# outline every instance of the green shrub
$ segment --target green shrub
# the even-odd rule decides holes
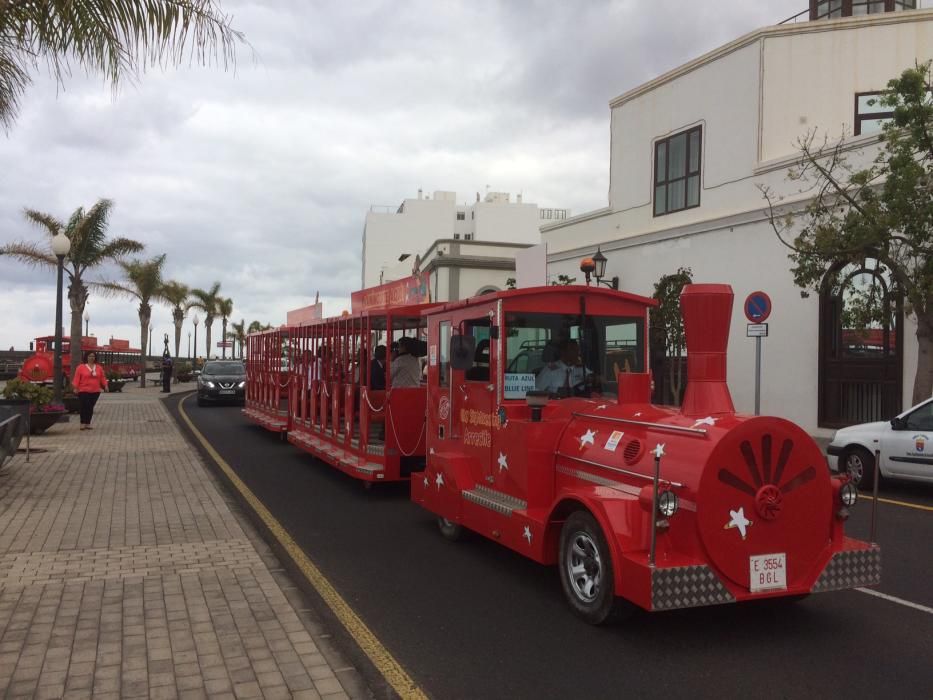
[[[53,396],[53,392],[51,388],[40,384],[24,381],[19,379],[15,379],[8,382],[3,390],[3,395],[6,399],[23,400],[29,400],[34,410],[40,410],[51,403]]]

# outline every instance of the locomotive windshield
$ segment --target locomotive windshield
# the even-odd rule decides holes
[[[643,319],[639,317],[587,316],[584,321],[579,314],[564,314],[515,312],[506,314],[506,332],[505,399],[524,399],[528,390],[543,390],[556,397],[589,395],[593,393],[615,393],[617,389],[616,375],[621,372],[644,372],[644,334]]]

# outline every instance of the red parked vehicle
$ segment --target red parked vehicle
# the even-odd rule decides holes
[[[141,351],[130,347],[129,341],[111,338],[107,345],[99,345],[96,336],[82,337],[81,344],[82,355],[91,350],[96,351],[98,364],[104,366],[106,372],[115,372],[122,378],[137,378],[139,368]],[[53,379],[55,336],[38,337],[35,342],[36,352],[24,361],[19,374],[19,379],[40,383],[51,383]],[[62,338],[62,369],[64,376],[70,378],[73,374],[70,364],[70,337],[66,336]]]
[[[290,442],[365,483],[411,479],[411,500],[435,514],[443,536],[456,540],[466,529],[478,532],[542,564],[557,564],[564,592],[572,609],[589,623],[600,624],[616,613],[639,608],[655,611],[773,598],[799,599],[812,593],[877,584],[880,580],[880,547],[844,536],[844,526],[858,493],[846,476],[831,476],[819,447],[803,429],[781,418],[737,415],[726,382],[726,353],[734,294],[728,285],[688,285],[681,298],[688,348],[688,384],[681,409],[652,405],[647,341],[648,315],[655,300],[599,287],[559,286],[505,291],[445,304],[430,304],[413,279],[354,294],[354,313],[251,337],[247,416],[286,433]],[[391,358],[376,366],[377,348],[403,339],[409,353],[424,362],[423,382],[393,387]],[[290,372],[283,380],[283,347]]]

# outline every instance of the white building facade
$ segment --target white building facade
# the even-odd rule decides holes
[[[794,285],[788,251],[771,228],[759,184],[785,197],[781,205],[798,211],[808,199],[799,184],[787,181],[787,171],[799,158],[798,139],[813,130],[834,139],[847,132],[851,163],[866,165],[878,150],[879,115],[869,100],[905,69],[933,57],[933,11],[910,10],[780,25],[757,30],[612,100],[609,206],[541,228],[548,249],[548,275],[579,275],[579,259],[592,255],[599,246],[608,259],[607,276],[620,275],[622,290],[651,296],[659,277],[689,266],[695,281],[731,283],[736,295],[729,349],[728,382],[738,410],[751,413],[754,406],[754,341],[747,338],[742,302],[751,291],[764,290],[773,301],[769,337],[763,341],[761,413],[787,417],[817,435],[874,413],[890,412],[893,395],[897,411],[909,405],[916,366],[915,326],[907,316],[890,332],[885,387],[867,387],[832,374],[839,369],[827,316],[830,302],[817,293],[807,297]],[[903,3],[874,2],[864,5],[903,10]],[[846,0],[847,15],[857,13],[862,3]],[[832,4],[814,1],[814,12]]]
[[[540,226],[544,223],[566,219],[570,211],[563,209],[543,209],[532,203],[523,202],[521,193],[513,199],[509,193],[489,192],[482,198],[477,193],[475,202],[458,204],[456,192],[436,191],[428,198],[419,191],[417,198],[405,199],[398,208],[373,206],[367,214],[363,234],[363,254],[362,287],[370,287],[410,274],[414,257],[425,258],[434,243],[441,240],[532,245],[540,242]]]

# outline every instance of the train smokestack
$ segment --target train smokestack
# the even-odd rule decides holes
[[[726,382],[727,370],[727,350],[734,294],[730,285],[722,284],[692,284],[684,286],[680,300],[685,330],[687,351],[688,381],[681,410],[685,416],[706,416],[721,413],[735,413],[734,405]]]

